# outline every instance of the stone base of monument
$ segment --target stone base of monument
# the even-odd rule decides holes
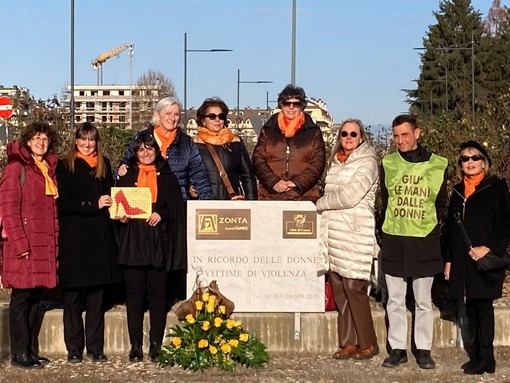
[[[269,352],[285,352],[294,353],[299,352],[325,354],[333,353],[337,349],[336,311],[325,313],[234,313],[232,317],[242,321],[243,327],[260,338],[267,346]],[[105,354],[127,354],[130,347],[125,314],[125,307],[119,306],[107,312],[105,330]],[[41,354],[60,354],[65,355],[67,351],[64,344],[62,310],[51,310],[46,312],[39,338]],[[440,318],[440,312],[435,311],[434,339],[433,348],[453,347],[457,344],[457,327],[455,323]],[[510,328],[508,324],[510,316],[510,310],[506,307],[496,307],[495,311],[496,319],[496,327],[495,346],[510,346]],[[10,348],[8,321],[8,308],[6,304],[0,307],[0,354],[5,355],[9,354]],[[386,339],[385,311],[381,308],[377,308],[372,311],[373,318],[380,347],[384,350]],[[145,319],[144,338],[144,350],[148,349],[148,313]],[[176,316],[171,312],[168,316],[167,328],[178,323]],[[409,314],[409,324],[411,324],[411,315]]]

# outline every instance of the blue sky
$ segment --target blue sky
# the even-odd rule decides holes
[[[292,0],[75,0],[75,85],[95,85],[97,76],[90,62],[101,53],[127,42],[135,44],[133,82],[150,68],[161,72],[173,81],[179,99],[183,99],[184,33],[188,33],[188,49],[206,49],[221,48],[234,50],[226,53],[204,53],[188,52],[187,105],[198,107],[205,97],[217,96],[223,98],[233,111],[237,106],[237,69],[241,69],[241,81],[273,81],[272,85],[240,83],[240,107],[266,107],[266,91],[270,100],[276,100],[278,92],[291,80],[291,18]],[[436,23],[432,13],[438,10],[439,0],[297,0],[296,84],[304,88],[308,97],[320,98],[326,102],[335,122],[348,118],[359,118],[367,125],[389,124],[396,114],[407,111],[403,89],[414,88],[419,73],[420,55],[412,48],[421,46],[429,25]],[[37,1],[33,0],[0,0],[2,16],[3,46],[0,55],[0,85],[28,87],[36,98],[45,99],[60,91],[70,80],[70,0]],[[112,58],[103,65],[104,84],[129,84],[129,57],[126,50],[117,58]],[[485,15],[493,0],[472,0],[473,7]]]

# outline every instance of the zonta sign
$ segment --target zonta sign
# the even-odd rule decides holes
[[[216,240],[227,240],[231,239],[242,240],[251,240],[251,209],[196,209],[196,239]]]

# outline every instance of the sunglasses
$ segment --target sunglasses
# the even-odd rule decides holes
[[[295,107],[301,107],[301,105],[302,105],[300,101],[286,101],[282,102],[282,105],[286,107],[294,106]]]
[[[226,114],[222,113],[218,114],[210,113],[205,116],[211,120],[216,120],[218,118],[223,121],[227,120],[226,119]]]
[[[349,132],[345,131],[343,131],[340,133],[341,137],[345,137],[344,138],[348,136],[349,134],[351,138],[356,138],[358,135],[358,133],[354,131]]]
[[[460,162],[464,162],[464,163],[469,161],[470,160],[474,161],[475,162],[479,161],[484,159],[484,156],[480,155],[475,155],[471,156],[460,156],[459,161]]]

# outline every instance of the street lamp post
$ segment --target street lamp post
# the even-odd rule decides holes
[[[187,33],[184,33],[184,124],[186,127],[188,121],[187,116],[187,53],[190,52],[215,53],[213,52],[231,52],[234,50],[228,49],[187,49]]]
[[[130,101],[129,99],[130,104],[129,109],[130,107],[129,122],[129,128],[133,130],[133,83],[132,79],[133,75],[133,57],[135,53],[134,50],[134,45],[131,45],[130,49],[128,53],[130,57]]]
[[[461,50],[471,50],[471,74],[472,106],[472,122],[474,125],[475,115],[475,91],[474,68],[475,64],[474,57],[474,32],[472,31],[471,37],[471,41],[470,43],[471,47],[440,47],[432,48],[430,49],[442,51]],[[425,50],[428,48],[412,48],[418,50]],[[447,68],[446,69],[446,76],[448,75]]]
[[[239,125],[240,105],[240,84],[242,83],[263,84],[274,83],[271,81],[260,80],[254,81],[241,81],[240,76],[240,69],[238,69],[237,72],[237,108],[236,125],[236,129],[238,133],[239,131]]]
[[[269,103],[271,102],[275,102],[276,104],[277,100],[269,100],[269,91],[266,91],[266,109],[270,110]]]

